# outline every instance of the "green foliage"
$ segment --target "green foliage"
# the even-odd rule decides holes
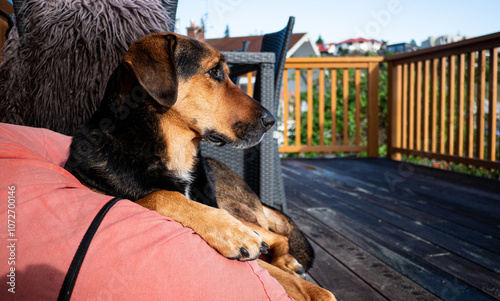
[[[444,161],[440,161],[432,160],[424,158],[416,157],[403,156],[401,161],[408,162],[414,164],[420,165],[452,171],[485,178],[500,180],[500,170],[491,170],[483,168],[472,166],[468,166],[460,164],[454,163],[449,163]]]

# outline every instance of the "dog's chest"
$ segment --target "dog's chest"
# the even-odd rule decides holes
[[[191,172],[187,171],[183,171],[185,172],[176,172],[176,176],[179,180],[179,182],[183,184],[184,188],[182,189],[184,190],[183,193],[186,197],[190,199],[192,197],[190,197],[192,190],[192,185],[194,178]]]

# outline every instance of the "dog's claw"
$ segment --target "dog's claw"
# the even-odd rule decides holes
[[[268,252],[265,248],[261,247],[259,249],[262,254],[268,254]]]
[[[302,269],[299,270],[295,272],[297,277],[305,280],[307,275],[306,274],[304,270]]]
[[[262,242],[261,246],[262,245],[265,249],[270,249],[270,247],[266,242]]]
[[[250,256],[249,252],[244,248],[242,247],[241,246],[240,251],[243,255],[245,257],[250,257]]]

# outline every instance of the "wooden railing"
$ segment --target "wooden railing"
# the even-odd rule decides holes
[[[388,79],[387,145],[388,157],[399,161],[403,155],[500,170],[500,143],[498,93],[498,55],[500,44],[500,32],[441,46],[389,57],[341,57],[295,58],[287,59],[283,78],[282,101],[280,105],[280,153],[308,153],[367,152],[368,156],[378,157],[378,132],[385,119],[379,125],[379,63],[387,62]]]
[[[283,102],[280,108],[281,114],[280,118],[283,136],[279,150],[283,153],[312,152],[332,153],[337,152],[367,152],[368,156],[378,157],[378,105],[379,63],[384,59],[380,57],[323,57],[321,58],[293,58],[287,59],[283,78]],[[366,101],[362,102],[360,97],[365,97]],[[337,116],[343,119],[337,122]],[[364,132],[361,124],[365,124]],[[362,82],[366,83],[363,88]]]
[[[500,46],[500,33],[490,35],[387,58],[389,65],[388,156],[399,161],[402,155],[415,156],[489,168],[500,169],[497,123],[498,119],[497,105],[498,93],[498,46]]]

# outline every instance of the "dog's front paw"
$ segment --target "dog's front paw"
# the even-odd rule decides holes
[[[212,212],[206,215],[207,219],[201,223],[197,223],[197,225],[192,227],[194,231],[198,234],[212,247],[225,257],[232,259],[237,259],[241,261],[253,260],[258,258],[261,253],[267,253],[268,246],[257,233],[236,219],[224,210],[213,208]]]
[[[271,263],[284,271],[304,280],[306,277],[305,271],[303,267],[294,257],[289,254],[284,254],[282,255],[274,256]]]

